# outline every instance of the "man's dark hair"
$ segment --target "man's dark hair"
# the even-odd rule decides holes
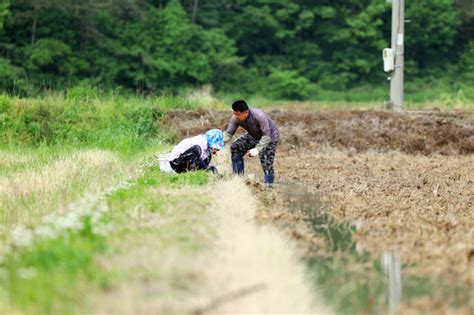
[[[236,100],[232,105],[232,107],[233,111],[240,112],[242,112],[248,110],[249,108],[247,104],[244,100]]]

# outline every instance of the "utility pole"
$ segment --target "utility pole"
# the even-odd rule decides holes
[[[404,0],[392,0],[392,23],[391,46],[394,52],[395,64],[390,80],[390,100],[392,107],[395,111],[403,111],[403,105],[404,91],[403,87],[404,83],[404,8]]]

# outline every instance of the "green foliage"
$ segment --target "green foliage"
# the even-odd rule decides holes
[[[22,75],[23,72],[21,68],[16,67],[11,64],[10,60],[6,59],[0,57],[0,85],[3,89],[13,93],[20,93],[24,91],[26,87],[25,81]]]
[[[174,93],[183,86],[200,86],[212,83],[217,91],[265,94],[269,97],[277,97],[267,81],[292,82],[288,88],[297,90],[281,91],[282,97],[299,99],[318,95],[312,91],[314,86],[338,91],[369,84],[378,85],[386,78],[382,68],[381,49],[390,45],[391,5],[379,0],[319,1],[269,1],[265,0],[217,1],[198,2],[196,11],[185,1],[126,0],[86,2],[47,0],[36,1],[26,0],[10,2],[1,0],[0,8],[0,90],[16,94],[36,94],[45,90],[66,88],[77,85],[96,86],[102,89],[121,87],[125,89],[148,93],[166,90]],[[442,0],[435,2],[424,0],[406,2],[406,17],[411,22],[406,24],[406,78],[430,80],[441,75],[444,81],[459,81],[456,70],[469,56],[469,36],[474,30],[474,10],[471,2],[464,0]],[[275,69],[284,73],[285,79]],[[307,92],[305,85],[311,86]]]
[[[461,106],[468,103],[468,100],[465,95],[463,91],[464,90],[458,90],[457,92],[453,93],[440,93],[438,97],[438,101],[442,107],[447,108],[453,108]]]
[[[120,37],[120,47],[131,46],[127,51],[119,51],[119,58],[125,57],[125,63],[118,66],[119,70],[116,74],[116,78],[125,83],[147,90],[152,90],[177,87],[180,83],[199,84],[210,82],[217,68],[234,62],[232,58],[235,52],[233,42],[227,38],[222,30],[218,29],[205,30],[200,26],[191,22],[179,1],[172,0],[161,10],[150,7],[148,20],[134,22],[124,29]]]
[[[196,108],[198,104],[189,102],[180,97],[164,96],[144,98],[129,96],[120,96],[114,93],[104,94],[94,88],[81,86],[67,90],[66,97],[56,94],[42,97],[26,99],[12,97],[5,95],[0,95],[0,145],[20,145],[63,144],[94,146],[109,149],[118,149],[125,151],[146,147],[158,137],[158,132],[162,130],[160,119],[164,112],[172,108]]]
[[[457,30],[460,25],[459,13],[454,9],[453,0],[442,0],[434,2],[429,0],[421,0],[407,2],[406,17],[411,20],[406,26],[406,59],[415,61],[415,64],[412,68],[411,72],[419,71],[432,72],[434,67],[441,67],[447,60],[449,55],[456,57],[456,50],[454,46],[454,42]],[[408,36],[408,34],[413,34],[416,36]]]
[[[459,72],[461,73],[463,78],[464,78],[470,82],[474,83],[474,40],[471,40],[468,45],[466,50],[462,56],[461,57],[461,64],[460,62],[461,67]]]
[[[268,84],[268,88],[270,95],[277,99],[307,99],[310,94],[310,82],[307,78],[302,77],[295,71],[285,71],[274,69],[269,77]]]
[[[70,47],[62,41],[54,39],[41,39],[36,42],[29,55],[28,69],[44,73],[50,72],[55,75],[68,75],[73,73],[72,60],[72,51]]]
[[[328,14],[321,16],[324,22],[317,30],[321,49],[326,53],[321,57],[326,61],[326,66],[322,68],[319,80],[322,87],[340,89],[361,81],[369,82],[381,78],[381,64],[380,53],[388,40],[384,39],[382,18],[389,8],[383,1],[347,1],[335,6],[337,13],[336,17],[327,18]]]
[[[158,214],[163,217],[172,214],[174,220],[169,220],[170,223],[161,225],[159,229],[154,228],[150,230],[156,234],[156,240],[166,240],[165,244],[154,244],[158,246],[172,247],[174,253],[176,248],[180,248],[185,253],[189,251],[194,252],[198,247],[199,243],[194,234],[194,228],[196,223],[206,225],[202,215],[198,221],[176,219],[183,215],[187,216],[191,215],[196,219],[195,213],[202,213],[204,206],[208,199],[208,196],[199,194],[190,194],[185,192],[169,195],[166,192],[167,189],[178,189],[184,187],[193,187],[206,185],[211,182],[214,178],[209,172],[202,171],[190,172],[177,175],[171,175],[161,172],[157,166],[151,166],[144,169],[144,174],[132,182],[132,187],[117,190],[109,198],[109,204],[111,208],[119,210],[126,211],[139,207],[145,211]]]
[[[382,103],[389,98],[388,91],[388,87],[379,85],[378,86],[367,85],[363,85],[345,90],[340,91],[321,89],[319,90],[317,99],[319,100],[333,102],[350,102],[365,103],[375,101]]]
[[[171,289],[164,294],[168,297],[175,297],[175,289],[188,291],[189,285],[193,279],[188,277],[187,266],[196,256],[196,252],[204,248],[208,248],[208,241],[212,234],[209,224],[210,220],[208,208],[210,199],[205,189],[195,187],[211,180],[212,176],[208,173],[199,171],[190,173],[179,174],[180,184],[173,187],[169,186],[170,179],[168,174],[162,173],[154,166],[145,168],[142,176],[138,180],[132,181],[133,187],[121,189],[108,198],[109,206],[114,216],[117,227],[114,234],[115,239],[133,240],[132,244],[147,250],[152,250],[154,254],[152,259],[159,263],[146,266],[141,266],[135,270],[141,274],[145,273],[149,275],[152,280]],[[130,280],[129,269],[118,264],[113,266],[115,273]],[[130,244],[125,243],[124,249],[129,252]],[[148,248],[143,248],[142,241],[144,237]],[[179,266],[175,263],[179,261]]]
[[[4,22],[9,13],[9,10],[10,0],[0,0],[0,32],[2,31],[4,24]]]
[[[32,225],[33,230],[23,229],[16,233],[10,249],[4,256],[0,265],[0,303],[29,314],[79,314],[90,313],[90,299],[105,291],[120,277],[129,278],[129,274],[118,274],[116,266],[111,266],[106,269],[96,260],[103,255],[117,252],[122,243],[115,241],[131,238],[135,240],[153,233],[153,249],[164,255],[168,249],[175,259],[178,252],[181,259],[190,259],[202,245],[199,237],[206,227],[207,221],[205,210],[208,203],[206,196],[177,190],[168,195],[166,189],[205,185],[213,180],[212,174],[201,171],[173,176],[162,173],[156,166],[149,166],[144,168],[139,178],[130,181],[128,188],[119,189],[107,196],[106,200],[94,199],[84,203],[70,204],[67,212],[42,218],[40,226]],[[143,225],[142,217],[133,216],[133,208],[146,212],[144,218],[152,218],[149,214],[160,215],[158,226]],[[153,266],[153,274],[163,272],[159,266]],[[175,271],[168,268],[163,276],[168,276]],[[51,160],[51,154],[45,154],[44,158]],[[69,193],[70,184],[62,193]],[[122,238],[125,232],[128,238]],[[6,100],[2,96],[1,103]],[[65,202],[62,196],[61,203]]]

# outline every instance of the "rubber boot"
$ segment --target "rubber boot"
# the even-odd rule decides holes
[[[243,175],[244,173],[244,163],[243,158],[235,158],[233,159],[232,160],[232,168],[234,173],[238,175]]]
[[[216,167],[214,166],[209,166],[206,170],[206,171],[211,172],[218,178],[223,178],[223,175],[219,173]]]
[[[265,186],[268,187],[273,187],[274,177],[273,173],[272,175],[265,175],[264,180]]]

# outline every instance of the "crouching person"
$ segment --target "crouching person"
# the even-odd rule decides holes
[[[218,175],[217,168],[210,163],[213,155],[219,150],[223,149],[224,145],[223,138],[223,132],[218,129],[212,129],[203,134],[198,135],[194,137],[184,139],[174,147],[169,157],[169,162],[171,167],[176,173],[180,173],[198,170],[203,170],[212,171],[214,175]]]

